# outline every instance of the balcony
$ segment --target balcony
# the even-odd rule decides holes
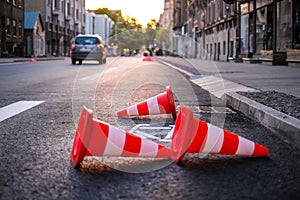
[[[53,17],[54,16],[57,16],[61,14],[61,12],[59,8],[54,8],[52,12]]]
[[[65,17],[65,21],[70,21],[72,18],[72,16],[70,15],[66,16]]]
[[[74,23],[75,25],[79,25],[80,24],[80,20],[78,19],[76,19]]]

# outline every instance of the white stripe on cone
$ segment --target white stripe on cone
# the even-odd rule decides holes
[[[158,151],[158,145],[153,145],[153,142],[149,140],[142,139],[141,147],[140,151],[139,156],[144,157],[155,157],[157,155]]]
[[[125,146],[126,136],[126,132],[117,128],[113,126],[109,126],[109,132],[108,136],[105,150],[103,154],[103,156],[118,156],[122,155],[124,144]]]
[[[207,124],[208,126],[208,130],[207,137],[205,143],[205,145],[202,152],[205,153],[219,153],[222,147],[224,138],[224,133],[223,129],[222,129],[211,124]]]
[[[239,144],[237,150],[235,154],[238,155],[251,155],[253,154],[255,145],[254,142],[248,140],[244,138],[239,136]]]
[[[138,108],[137,110],[137,105],[133,105],[127,108],[127,114],[130,115],[139,115]]]
[[[160,112],[159,106],[158,103],[156,95],[155,97],[153,97],[147,100],[147,104],[150,116],[152,114],[159,114]]]

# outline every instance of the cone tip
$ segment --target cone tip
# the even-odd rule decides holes
[[[269,149],[266,147],[259,144],[255,143],[255,149],[252,156],[257,157],[265,157],[269,156]]]
[[[121,110],[117,112],[117,116],[120,117],[128,116],[127,111],[128,110],[125,109]]]

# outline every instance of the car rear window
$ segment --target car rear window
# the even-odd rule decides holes
[[[93,37],[77,37],[75,40],[75,44],[79,44],[86,45],[91,44],[89,45],[97,44],[97,38]]]

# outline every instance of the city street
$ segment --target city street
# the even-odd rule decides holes
[[[278,134],[266,128],[259,123],[249,119],[242,114],[226,107],[224,101],[214,96],[192,82],[182,73],[157,61],[143,62],[140,56],[134,57],[120,57],[108,58],[107,64],[99,65],[94,61],[85,62],[81,65],[71,65],[70,57],[64,60],[9,63],[0,64],[0,190],[0,199],[284,199],[300,199],[300,149],[286,141]],[[170,115],[148,118],[118,119],[116,114],[119,110],[165,91],[166,86],[171,86],[175,99],[176,106],[185,105],[192,109],[195,117],[214,124],[265,146],[269,148],[269,157],[265,158],[240,157],[236,156],[187,154],[179,164],[166,159],[107,158],[95,157],[85,158],[79,169],[74,169],[70,160],[73,139],[81,110],[84,105],[93,110],[95,118],[128,131],[140,124],[150,124],[150,127],[168,127],[175,124]],[[169,57],[166,61],[176,63],[178,59]],[[208,70],[196,68],[200,73]],[[232,74],[240,74],[231,70]],[[22,107],[22,111],[16,111]]]

